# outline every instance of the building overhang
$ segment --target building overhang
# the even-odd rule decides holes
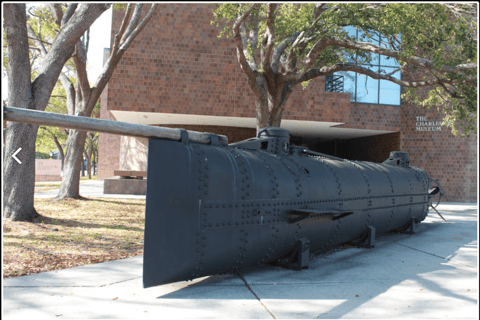
[[[256,128],[256,118],[200,115],[152,112],[121,111],[117,110],[109,110],[113,117],[118,121],[140,124],[151,125],[199,125],[220,126],[250,128]],[[292,136],[300,136],[308,138],[335,139],[350,139],[392,133],[396,131],[372,130],[344,128],[337,127],[344,124],[339,122],[325,122],[311,121],[282,119],[281,123],[281,127],[288,130]]]

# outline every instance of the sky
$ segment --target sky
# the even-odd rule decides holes
[[[111,8],[104,12],[92,25],[90,29],[90,42],[87,60],[87,70],[89,81],[92,85],[99,75],[103,64],[103,50],[110,47],[112,11]],[[7,101],[8,93],[8,80],[5,72],[2,72],[2,99]],[[37,5],[37,3],[27,3],[27,9],[33,5]]]
[[[89,50],[87,58],[87,69],[89,80],[92,84],[95,81],[100,73],[103,63],[103,54],[104,48],[110,48],[111,30],[112,12],[112,8],[103,13],[94,23],[91,27],[90,34],[90,41]]]

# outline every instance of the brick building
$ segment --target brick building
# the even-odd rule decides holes
[[[124,55],[102,96],[101,118],[137,123],[216,133],[229,136],[229,143],[255,137],[255,111],[253,94],[237,61],[235,46],[232,39],[217,39],[219,30],[209,24],[213,17],[211,4],[178,4],[160,4],[153,18]],[[433,178],[439,180],[446,195],[443,201],[458,202],[477,202],[477,138],[459,138],[453,136],[449,129],[435,125],[429,129],[421,124],[418,117],[423,117],[429,122],[441,121],[443,116],[434,110],[425,110],[409,105],[392,105],[352,102],[350,93],[325,92],[325,76],[314,79],[305,90],[296,87],[288,100],[282,120],[282,126],[290,131],[293,144],[302,144],[314,150],[350,159],[381,162],[387,158],[390,151],[401,150],[409,153],[411,165],[424,167]],[[147,139],[140,139],[100,134],[98,173],[100,179],[112,177],[114,169],[133,170],[146,170],[147,148]],[[113,11],[112,32],[118,30],[123,13]]]

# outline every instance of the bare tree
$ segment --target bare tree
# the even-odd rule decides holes
[[[9,3],[4,5],[4,30],[6,37],[8,65],[8,105],[14,107],[32,109],[44,111],[49,100],[50,96],[64,65],[74,52],[78,40],[99,16],[110,7],[110,4],[69,4],[57,35],[52,43],[49,51],[43,58],[39,65],[35,79],[31,80],[31,68],[29,56],[29,45],[27,29],[27,20],[25,3]],[[38,126],[35,125],[7,122],[5,145],[3,215],[14,221],[31,221],[39,215],[34,208],[35,144]],[[17,162],[12,156],[15,152],[22,163]]]
[[[86,56],[88,49],[89,38],[87,33],[83,40],[78,39],[75,45],[75,52],[73,57],[76,69],[77,82],[75,86],[65,74],[61,73],[59,79],[67,94],[67,104],[68,114],[79,116],[90,117],[95,106],[101,94],[111,77],[116,66],[135,38],[151,19],[158,4],[153,4],[143,19],[141,19],[143,4],[128,4],[121,26],[115,37],[111,53],[94,85],[90,86],[87,75],[86,64]],[[87,132],[76,130],[69,130],[65,154],[65,160],[63,178],[57,199],[73,198],[80,199],[79,188],[80,177],[79,173],[81,169],[83,153]],[[61,28],[68,11],[63,14],[58,8],[61,4],[50,4],[48,8]],[[47,49],[30,27],[29,32],[30,37],[35,39],[35,43],[45,55]]]

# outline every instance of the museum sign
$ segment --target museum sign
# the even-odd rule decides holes
[[[416,131],[441,131],[442,123],[444,121],[430,121],[425,117],[418,116],[417,118],[416,116]]]

